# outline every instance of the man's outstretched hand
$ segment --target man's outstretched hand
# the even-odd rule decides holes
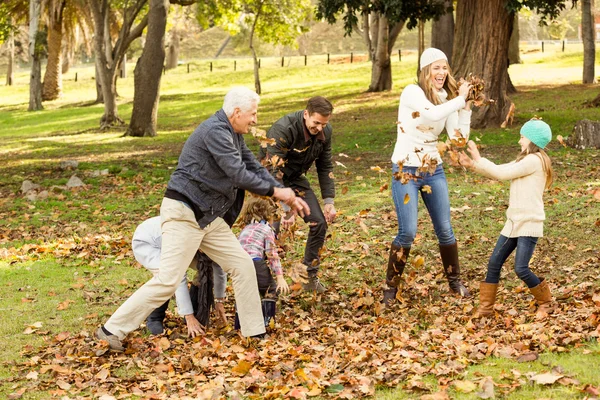
[[[310,209],[307,203],[301,198],[295,195],[294,191],[290,188],[279,188],[275,187],[273,195],[274,198],[282,201],[295,211],[302,217],[310,214]]]

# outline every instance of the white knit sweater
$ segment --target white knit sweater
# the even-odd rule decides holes
[[[470,131],[471,110],[464,110],[465,101],[462,95],[448,101],[446,92],[443,88],[438,94],[443,103],[439,105],[435,105],[428,100],[423,90],[417,84],[409,84],[403,91],[400,97],[398,120],[397,139],[392,158],[393,163],[406,160],[403,166],[420,167],[423,156],[427,154],[441,164],[442,160],[437,148],[438,137],[445,127],[449,137],[455,138],[455,129],[459,130],[464,138],[468,139]]]
[[[502,235],[510,238],[522,236],[543,237],[543,222],[545,218],[543,195],[545,189],[546,177],[540,155],[530,154],[518,162],[512,162],[505,164],[497,165],[483,157],[474,163],[474,170],[482,175],[499,180],[511,180],[510,187],[509,206],[506,213],[507,220],[501,232]]]

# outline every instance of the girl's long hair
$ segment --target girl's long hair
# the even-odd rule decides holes
[[[418,84],[424,92],[428,100],[437,106],[442,103],[437,93],[437,89],[433,85],[431,78],[431,63],[420,70],[418,77]],[[454,98],[458,95],[458,84],[452,75],[452,71],[448,63],[448,72],[443,87],[447,93],[447,100],[450,100]]]
[[[538,146],[531,142],[526,149],[519,154],[516,159],[516,162],[518,162],[530,154],[535,154],[539,156],[542,162],[543,169],[546,175],[545,189],[548,189],[551,185],[554,179],[554,175],[551,163],[551,159],[544,150],[538,147]]]
[[[239,224],[243,227],[250,224],[259,222],[263,220],[269,222],[276,218],[278,210],[277,206],[273,200],[266,198],[251,195],[246,198],[240,217]]]

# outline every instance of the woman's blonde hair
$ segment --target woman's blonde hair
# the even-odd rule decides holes
[[[418,84],[424,92],[428,100],[437,106],[442,103],[437,93],[437,89],[433,85],[431,78],[431,63],[422,68],[418,75]],[[448,100],[455,98],[458,94],[458,86],[456,81],[452,75],[451,69],[447,62],[448,68],[448,73],[445,81],[443,87],[446,91]]]
[[[533,143],[531,142],[526,149],[521,152],[516,158],[516,162],[518,162],[530,154],[535,154],[539,156],[542,162],[542,166],[545,173],[546,177],[545,189],[548,189],[551,185],[554,179],[554,175],[550,157],[549,157],[545,151]]]
[[[272,199],[250,195],[246,198],[240,217],[239,221],[242,226],[245,226],[250,224],[259,222],[263,220],[269,222],[277,217],[278,207]]]

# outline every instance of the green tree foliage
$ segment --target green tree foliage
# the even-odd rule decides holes
[[[347,36],[356,31],[360,32],[364,37],[372,63],[372,76],[369,91],[377,91],[390,90],[392,86],[390,56],[396,39],[404,25],[411,29],[417,26],[420,21],[425,21],[443,14],[445,11],[444,0],[415,0],[411,1],[403,0],[319,0],[316,14],[317,18],[323,18],[333,25],[341,16]]]
[[[255,34],[260,40],[268,43],[295,46],[297,37],[308,30],[308,23],[311,18],[312,7],[309,0],[212,0],[199,3],[198,12],[198,19],[201,25],[205,26],[214,24],[222,27],[233,35],[241,33],[247,34],[248,45],[253,55],[254,63],[255,88],[257,93],[262,93],[258,71],[258,59],[255,48],[254,41]]]

